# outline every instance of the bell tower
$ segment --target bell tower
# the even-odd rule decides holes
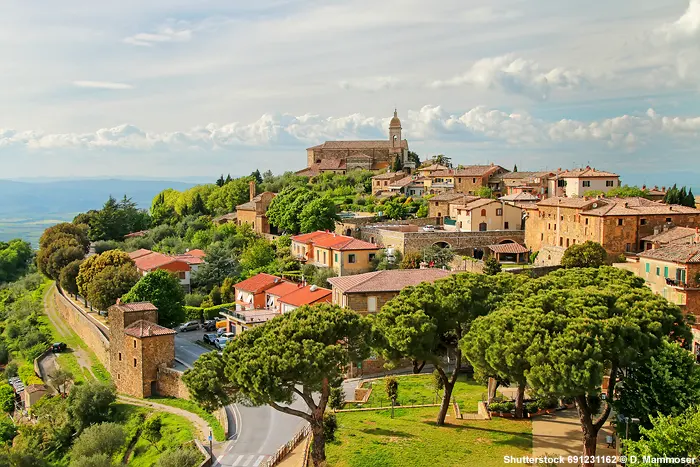
[[[400,120],[397,114],[397,110],[395,109],[393,118],[391,120],[389,128],[389,136],[391,144],[391,149],[397,149],[401,148],[402,136],[402,129]]]

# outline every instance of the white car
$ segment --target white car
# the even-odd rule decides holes
[[[216,339],[214,344],[217,349],[222,350],[223,350],[229,340],[235,337],[235,334],[230,332],[226,332]]]

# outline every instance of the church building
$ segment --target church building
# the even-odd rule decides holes
[[[401,123],[396,110],[389,126],[389,138],[384,140],[336,141],[327,141],[321,144],[307,149],[307,168],[298,172],[298,175],[314,176],[324,172],[344,173],[358,169],[381,171],[389,169],[397,157],[401,159],[403,168],[411,170],[415,164],[408,157],[408,143],[406,139],[402,139],[402,130]]]

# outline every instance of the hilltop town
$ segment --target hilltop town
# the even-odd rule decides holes
[[[18,339],[6,347],[7,405],[20,429],[11,438],[18,447],[34,443],[30,424],[37,424],[58,447],[55,461],[76,463],[82,444],[59,439],[37,418],[47,404],[67,404],[60,409],[72,414],[79,390],[106,391],[107,408],[119,401],[189,419],[193,449],[163,448],[207,465],[381,465],[372,456],[389,456],[403,465],[424,465],[424,460],[447,456],[458,465],[501,465],[506,457],[527,458],[590,456],[582,465],[615,465],[620,454],[647,453],[661,414],[665,423],[687,424],[698,418],[700,340],[700,214],[691,188],[630,186],[604,167],[503,167],[497,163],[454,166],[450,155],[423,156],[411,151],[395,110],[385,140],[323,142],[299,155],[301,170],[277,175],[268,170],[239,178],[223,177],[181,192],[169,189],[157,194],[146,212],[125,197],[45,230],[36,253],[21,240],[0,244],[2,281],[18,284],[0,291],[6,339]],[[229,438],[241,428],[271,431],[280,440],[271,452]],[[139,458],[121,437],[114,450],[99,455]],[[34,303],[31,318],[23,317],[14,305],[19,299]],[[84,428],[64,422],[66,433],[80,433]],[[34,455],[48,459],[50,448],[40,447]],[[155,429],[141,419],[139,433]],[[254,407],[236,408],[241,398]],[[98,420],[118,424],[111,414]],[[272,424],[271,412],[283,417]]]

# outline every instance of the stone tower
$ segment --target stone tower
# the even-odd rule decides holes
[[[175,331],[158,325],[157,320],[158,315],[157,308],[150,302],[123,304],[119,302],[108,309],[108,316],[110,339],[110,370],[118,392],[141,398],[157,393],[158,389],[158,367],[162,365],[171,366],[175,358],[174,344]]]
[[[400,120],[397,114],[397,110],[395,109],[393,118],[391,119],[389,129],[389,136],[392,148],[401,148],[402,142],[402,129]]]

